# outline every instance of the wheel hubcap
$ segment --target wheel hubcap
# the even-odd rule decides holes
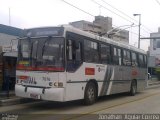
[[[136,85],[133,85],[132,90],[133,88],[133,93],[136,93]]]
[[[94,97],[94,89],[92,88],[91,87],[88,91],[88,97],[91,101]]]

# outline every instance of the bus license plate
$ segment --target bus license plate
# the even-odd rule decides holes
[[[40,99],[40,95],[36,94],[30,94],[30,97],[34,99]]]

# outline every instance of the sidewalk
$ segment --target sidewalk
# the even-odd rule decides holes
[[[149,88],[160,87],[160,80],[154,79],[150,80],[147,80],[147,88]]]
[[[36,100],[25,98],[23,98],[15,96],[15,92],[14,91],[10,91],[9,93],[9,97],[6,92],[0,92],[0,106],[6,106],[18,104],[26,103],[30,102],[34,102]]]

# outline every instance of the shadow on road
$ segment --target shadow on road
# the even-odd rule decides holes
[[[61,102],[45,101],[40,101],[32,103],[24,104],[23,105],[28,107],[14,111],[9,111],[6,113],[22,114],[29,114],[36,113],[34,112],[40,113],[44,111],[56,111],[57,114],[59,110],[59,113],[61,113],[61,111],[67,111],[74,110],[78,108],[88,107],[92,108],[90,107],[95,106],[93,105],[89,106],[85,106],[82,101],[83,100],[76,100],[74,101],[65,102]],[[94,104],[96,105],[98,104],[102,104],[103,102],[110,101],[117,99],[128,97],[129,97],[128,93],[122,93],[118,94],[111,95],[100,97],[98,98],[96,103]],[[137,95],[139,94],[143,94],[143,92],[139,92],[141,93],[137,93]]]

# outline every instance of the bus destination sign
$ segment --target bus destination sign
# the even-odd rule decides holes
[[[22,37],[31,37],[46,36],[62,36],[63,34],[63,28],[61,27],[47,27],[43,28],[39,28],[29,29],[25,29],[23,32]]]

